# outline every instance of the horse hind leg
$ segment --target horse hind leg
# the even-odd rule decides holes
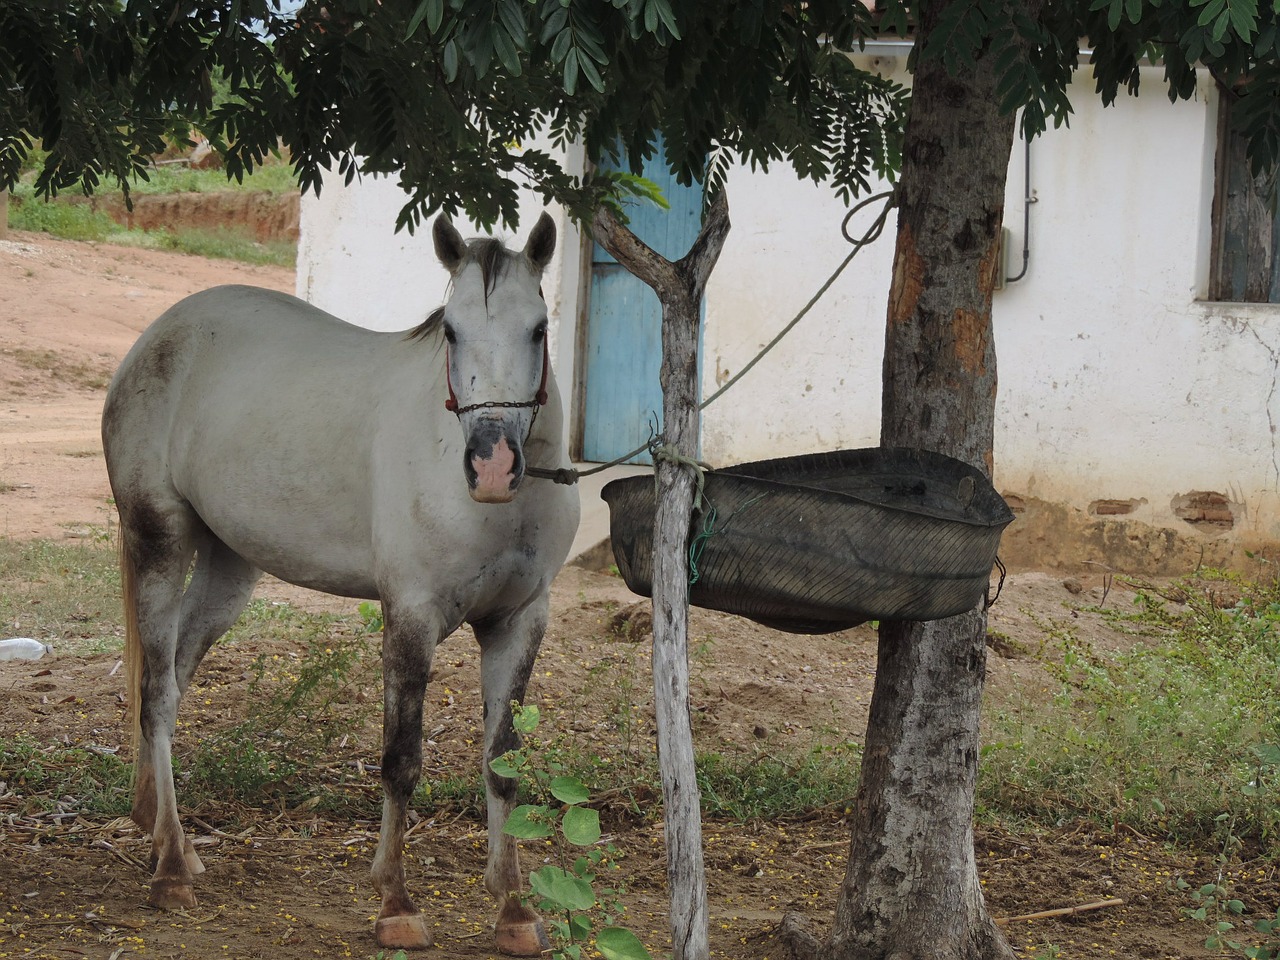
[[[180,909],[196,905],[192,877],[205,869],[179,822],[172,771],[171,750],[180,699],[205,651],[234,621],[251,594],[256,572],[204,530],[192,512],[184,508],[165,515],[142,510],[146,523],[122,522],[122,568],[124,572],[130,669],[130,703],[134,704],[137,769],[132,819],[153,838],[151,902],[162,909]],[[191,583],[184,593],[183,582],[194,552],[198,558]],[[132,519],[139,510],[124,513]]]
[[[545,629],[548,603],[545,597],[512,618],[474,624],[475,632],[481,646],[485,739],[482,771],[486,788],[489,846],[485,880],[487,889],[501,904],[495,931],[495,947],[502,953],[514,956],[538,956],[551,949],[543,920],[521,900],[522,878],[516,839],[502,832],[516,801],[517,782],[494,773],[490,765],[494,759],[520,746],[520,738],[513,726],[511,701],[522,702]]]
[[[194,515],[181,506],[165,510],[148,501],[121,505],[121,555],[126,611],[126,659],[129,663],[129,701],[133,711],[136,772],[132,819],[145,831],[151,833],[154,869],[150,897],[151,904],[164,909],[190,908],[196,903],[183,833],[178,815],[170,754],[180,696],[175,670],[177,635],[185,575],[193,553],[190,531]]]
[[[185,694],[197,668],[213,644],[231,628],[251,598],[254,587],[261,575],[259,571],[209,532],[200,538],[195,555],[195,569],[182,598],[175,661],[175,676],[180,698]],[[194,848],[191,838],[184,835],[184,855],[191,873],[197,875],[205,870]]]
[[[383,646],[384,698],[384,723],[382,764],[383,810],[379,843],[373,865],[373,882],[382,899],[375,927],[378,946],[389,949],[430,948],[433,941],[425,920],[408,895],[402,863],[407,805],[421,774],[423,702],[431,661],[442,627],[430,613],[408,608],[384,598],[385,628]]]

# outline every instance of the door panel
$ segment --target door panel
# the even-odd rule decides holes
[[[662,399],[659,377],[661,357],[661,308],[655,293],[617,263],[601,246],[593,244],[587,325],[583,419],[583,460],[607,462],[647,442],[652,424],[660,430]],[[680,186],[669,172],[659,142],[656,156],[645,163],[641,175],[657,183],[671,207],[666,211],[649,202],[637,202],[628,208],[631,228],[640,239],[668,259],[679,259],[688,251],[699,231],[701,211],[701,188]],[[629,462],[650,463],[647,452]]]

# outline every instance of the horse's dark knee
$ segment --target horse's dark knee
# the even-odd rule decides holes
[[[406,798],[411,795],[417,784],[421,773],[421,750],[419,737],[414,736],[399,736],[384,748],[382,759],[382,778],[385,789],[397,797]]]

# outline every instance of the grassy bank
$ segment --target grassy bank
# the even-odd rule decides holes
[[[13,192],[9,207],[9,225],[11,229],[45,233],[63,239],[114,243],[263,265],[295,266],[296,244],[284,241],[260,242],[246,232],[228,228],[212,230],[179,228],[147,231],[120,226],[105,213],[65,196],[49,202],[37,197],[31,184],[25,181]],[[282,163],[261,168],[242,185],[228,181],[223,170],[195,170],[175,165],[154,168],[148,181],[139,180],[132,187],[134,197],[191,193],[204,194],[240,190],[263,191],[277,196],[297,190],[291,169]]]

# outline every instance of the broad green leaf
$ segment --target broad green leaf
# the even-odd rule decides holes
[[[596,939],[596,947],[607,960],[652,960],[651,955],[635,934],[625,928],[617,927],[605,927],[598,932]]]
[[[568,923],[568,929],[571,938],[575,940],[585,940],[590,937],[592,929],[592,924],[590,918],[585,914],[578,913],[572,916]]]
[[[561,776],[553,779],[550,784],[550,791],[554,797],[564,803],[572,805],[584,803],[590,799],[589,791],[579,778],[568,776]]]
[[[516,807],[508,817],[503,829],[503,833],[521,839],[538,839],[552,836],[552,829],[550,824],[551,814],[547,807],[526,804]]]
[[[559,910],[586,910],[595,905],[596,899],[590,883],[568,874],[561,867],[547,866],[534,871],[530,875],[530,884],[536,894],[558,905]]]
[[[600,821],[598,811],[583,806],[571,806],[564,814],[561,825],[562,832],[568,841],[578,846],[588,846],[597,842],[601,835]]]
[[[516,704],[513,708],[513,726],[516,731],[522,734],[532,734],[540,723],[540,710],[537,705],[520,705]]]
[[[489,765],[491,770],[499,776],[510,779],[518,777],[522,768],[527,762],[527,758],[516,751],[510,751],[493,759]]]
[[[1262,764],[1272,766],[1280,766],[1280,744],[1260,744],[1252,747],[1251,750]]]

